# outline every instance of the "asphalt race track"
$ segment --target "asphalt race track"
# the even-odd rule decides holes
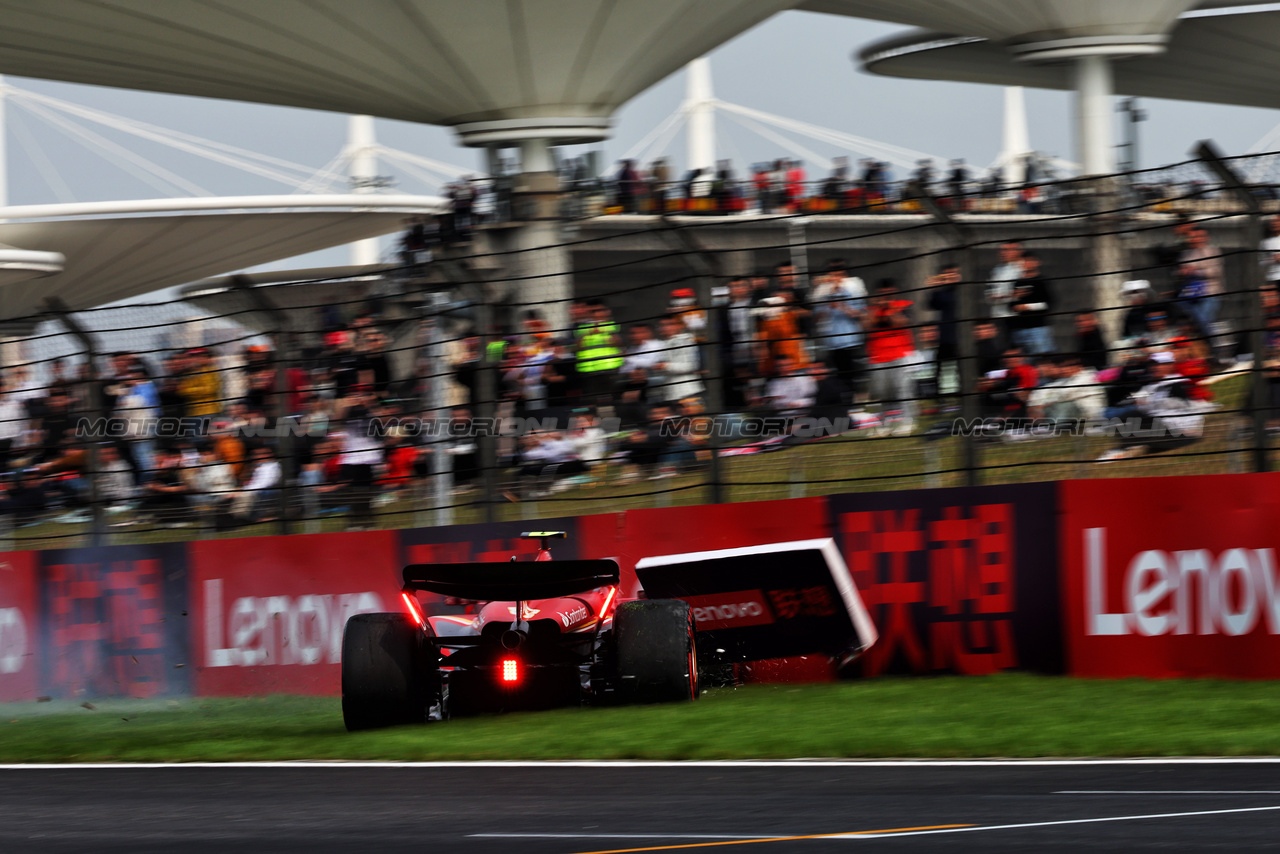
[[[887,851],[1027,851],[1255,850],[1275,846],[1280,835],[1280,760],[1231,761],[1186,761],[1119,763],[705,763],[361,765],[355,764],[0,768],[0,852],[309,852],[552,852],[679,851],[830,852],[866,847]]]

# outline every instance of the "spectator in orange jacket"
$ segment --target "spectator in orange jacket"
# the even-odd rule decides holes
[[[791,302],[791,292],[783,290],[761,301],[761,315],[758,322],[758,339],[760,343],[760,376],[773,377],[778,373],[778,360],[785,357],[799,370],[807,368],[809,361],[799,322],[799,311]]]

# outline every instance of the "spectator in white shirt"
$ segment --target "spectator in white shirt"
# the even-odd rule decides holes
[[[646,323],[638,323],[631,326],[628,331],[631,345],[626,351],[621,373],[625,377],[635,370],[642,369],[651,377],[655,376],[661,368],[663,356],[663,345],[654,338],[652,328]]]
[[[582,462],[584,469],[590,469],[607,457],[608,436],[599,425],[599,420],[593,413],[574,416],[571,426],[571,430],[568,437],[573,446],[573,454],[576,459]]]
[[[1106,405],[1106,390],[1098,381],[1096,373],[1091,369],[1083,367],[1079,354],[1066,354],[1050,360],[1054,377],[1051,381],[1031,391],[1028,401],[1028,415],[1034,419],[1047,418],[1060,421],[1080,419],[1087,421],[1099,420]]]
[[[559,432],[533,433],[521,438],[522,449],[520,475],[525,478],[555,480],[585,472],[585,467],[577,457],[575,443],[573,439]]]
[[[273,498],[277,497],[282,475],[282,467],[267,447],[259,447],[253,451],[251,458],[252,466],[248,478],[240,492],[236,493],[232,506],[232,513],[250,522],[267,521],[266,509]]]
[[[371,414],[369,407],[373,402],[372,389],[364,385],[357,385],[342,403],[346,420],[342,431],[340,463],[342,474],[352,495],[352,514],[351,529],[373,528],[372,505],[375,487],[375,468],[383,462],[383,448],[377,437],[371,434],[369,418]]]
[[[1267,235],[1261,243],[1259,260],[1264,272],[1266,280],[1273,285],[1280,284],[1280,213],[1271,217],[1267,223]]]
[[[781,414],[789,416],[802,416],[808,413],[816,398],[817,382],[810,373],[796,365],[795,361],[788,356],[782,355],[777,358],[778,375],[769,381],[766,390],[767,404]]]
[[[193,469],[194,499],[200,511],[212,514],[215,519],[229,511],[237,489],[235,477],[230,465],[220,460],[213,445],[207,444],[200,449],[197,462]],[[255,480],[259,478],[259,469],[256,465],[246,490],[252,487]],[[269,469],[260,476],[265,479],[271,475]],[[272,460],[275,466],[278,470],[279,464]]]
[[[661,320],[662,340],[662,355],[665,368],[665,381],[660,388],[655,389],[655,397],[662,401],[678,401],[701,395],[703,391],[703,383],[699,377],[700,361],[697,342],[692,334],[687,331],[678,317],[668,315]]]
[[[27,416],[24,404],[6,385],[0,387],[0,463],[7,467],[8,461],[18,449],[25,433]]]
[[[128,465],[120,456],[114,445],[107,441],[98,446],[97,469],[97,480],[101,499],[108,504],[108,512],[122,512],[138,496],[132,471]]]
[[[997,320],[1003,334],[1008,332],[1004,320],[1013,314],[1011,303],[1016,285],[1023,272],[1022,247],[1020,241],[1007,241],[1000,246],[999,253],[1000,263],[993,269],[986,287],[986,300],[992,318]]]

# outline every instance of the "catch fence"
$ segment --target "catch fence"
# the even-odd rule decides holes
[[[911,185],[884,211],[838,200],[823,209],[691,211],[566,219],[557,245],[500,249],[510,223],[453,223],[407,240],[394,265],[381,275],[252,286],[234,279],[180,299],[7,319],[0,415],[0,535],[11,549],[558,517],[633,508],[985,483],[1265,470],[1273,466],[1280,394],[1280,246],[1270,244],[1275,154],[1222,160],[1207,150],[1195,161],[1122,175],[1041,185],[1041,210],[994,210],[979,188],[958,197]],[[574,291],[547,300],[545,283],[572,277]],[[532,250],[555,262],[540,271],[527,262]]]

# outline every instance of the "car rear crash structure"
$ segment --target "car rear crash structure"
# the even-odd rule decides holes
[[[700,655],[722,663],[821,653],[847,662],[869,646],[877,637],[833,540],[821,540],[646,558],[636,566],[646,597],[619,603],[619,566],[612,560],[551,560],[548,540],[565,536],[564,532],[532,532],[521,535],[543,541],[534,561],[408,565],[403,569],[403,612],[354,615],[346,624],[342,652],[343,715],[347,728],[353,731],[489,712],[542,709],[584,703],[654,703],[697,699]],[[419,591],[479,606],[475,614],[426,614],[418,596]]]

